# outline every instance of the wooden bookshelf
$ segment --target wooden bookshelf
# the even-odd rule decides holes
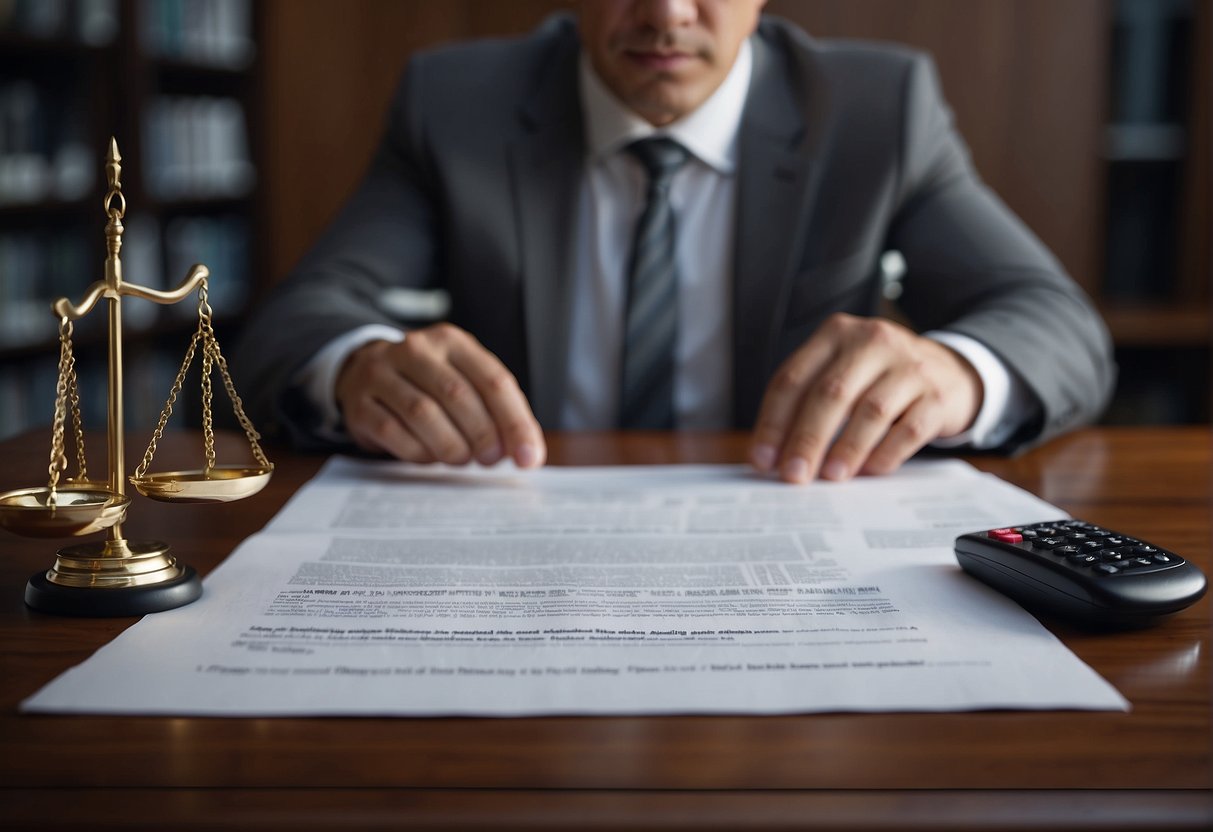
[[[1208,348],[1213,316],[1208,306],[1198,304],[1183,306],[1175,304],[1154,305],[1104,303],[1101,310],[1117,345],[1128,348]]]
[[[7,189],[22,176],[0,177],[0,311],[0,354],[0,437],[50,423],[51,399],[40,401],[53,377],[57,347],[49,301],[60,295],[76,296],[103,275],[103,159],[110,135],[117,138],[123,158],[123,184],[128,206],[123,254],[127,278],[148,285],[174,285],[186,275],[184,262],[206,261],[212,268],[212,300],[226,293],[231,302],[216,309],[216,323],[228,330],[243,314],[264,260],[261,228],[264,212],[256,185],[260,165],[260,6],[253,1],[220,4],[201,0],[112,0],[108,3],[0,4],[0,115],[4,114],[6,90],[17,90],[19,108],[34,109],[28,125],[7,138],[25,145],[6,148],[0,135],[0,157],[21,155],[21,163],[59,178],[64,146],[71,142],[77,187],[69,196],[39,186],[27,191]],[[155,420],[196,322],[175,309],[137,309],[125,304],[131,370],[145,376],[128,385],[126,409],[133,428]],[[103,339],[90,320],[76,327],[76,353],[85,366],[104,356]],[[51,329],[5,327],[5,315],[36,316],[44,310]],[[182,118],[157,135],[149,122],[157,109]],[[156,187],[157,164],[179,176],[174,191]],[[207,142],[173,141],[200,128],[209,129]],[[228,116],[222,131],[210,118],[221,111]],[[102,17],[84,21],[86,7]],[[213,181],[239,186],[212,188]],[[192,144],[193,157],[180,152]]]
[[[1206,422],[1210,420],[1211,344],[1213,262],[1210,253],[1213,136],[1210,132],[1210,103],[1213,99],[1213,5],[1207,0],[1117,0],[1109,17],[1108,93],[1103,160],[1105,167],[1104,263],[1097,295],[1115,342],[1122,380],[1107,421],[1127,423],[1140,413],[1143,421],[1165,418],[1185,422]]]

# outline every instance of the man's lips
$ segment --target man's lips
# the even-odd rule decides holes
[[[694,59],[692,53],[672,51],[644,50],[626,50],[625,54],[629,60],[647,69],[663,71],[673,71]]]

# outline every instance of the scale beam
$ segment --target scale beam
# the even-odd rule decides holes
[[[158,290],[123,281],[116,291],[110,288],[105,281],[96,281],[87,289],[84,297],[79,304],[73,304],[66,298],[59,298],[52,305],[52,309],[59,318],[65,317],[74,321],[84,317],[103,299],[112,299],[116,296],[136,297],[164,305],[175,304],[195,293],[206,281],[209,275],[209,270],[205,265],[195,264],[191,269],[186,279],[174,290]]]

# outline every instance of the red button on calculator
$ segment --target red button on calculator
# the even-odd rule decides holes
[[[1022,535],[1010,528],[1001,528],[988,531],[988,537],[990,538],[1009,543],[1019,543],[1023,541]]]

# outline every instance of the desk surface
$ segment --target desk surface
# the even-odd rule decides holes
[[[231,719],[21,716],[17,703],[123,631],[134,619],[64,620],[27,610],[21,596],[28,576],[51,565],[58,542],[2,536],[0,551],[0,826],[48,828],[75,823],[97,830],[101,817],[124,829],[265,828],[453,828],[484,823],[513,828],[563,827],[806,828],[1205,828],[1211,821],[1210,598],[1150,630],[1110,635],[1078,631],[1049,620],[1048,627],[1134,704],[1132,713],[1014,712],[716,717],[467,719]],[[1213,575],[1210,516],[1213,451],[1208,428],[1086,429],[1015,459],[973,457],[970,461],[1088,520],[1141,536],[1182,553]],[[316,470],[322,460],[271,450],[278,470],[260,497],[224,506],[167,506],[136,498],[125,527],[128,536],[168,540],[179,558],[206,575],[245,537],[257,531]],[[744,436],[728,434],[666,436],[553,435],[549,455],[555,464],[725,462],[743,459]],[[0,443],[0,490],[34,485],[45,464],[47,437],[28,435]],[[156,458],[167,469],[199,465],[201,439],[188,434],[168,436]],[[102,468],[104,443],[98,436],[90,445]]]

